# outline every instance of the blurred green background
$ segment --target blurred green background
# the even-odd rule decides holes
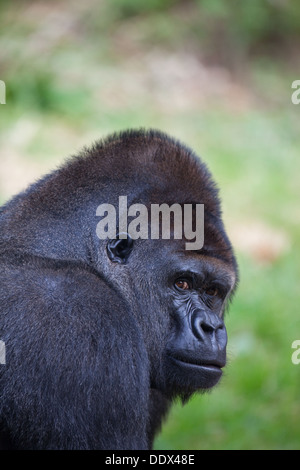
[[[6,83],[6,104],[0,106],[0,202],[4,201],[85,145],[112,132],[131,127],[155,127],[167,132],[194,149],[208,164],[221,190],[225,223],[236,250],[240,266],[240,286],[227,318],[229,337],[229,364],[221,384],[210,394],[195,397],[186,405],[176,404],[155,443],[155,449],[300,449],[300,366],[292,363],[292,342],[300,338],[300,226],[300,154],[300,105],[291,104],[292,82],[300,77],[300,2],[296,0],[149,0],[142,2],[138,0],[30,1],[0,1],[0,79]]]

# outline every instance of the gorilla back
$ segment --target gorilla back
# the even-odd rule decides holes
[[[0,340],[5,343],[6,359],[0,366],[0,448],[25,449],[149,449],[173,398],[179,397],[186,401],[194,392],[208,390],[219,382],[225,364],[227,336],[224,321],[224,310],[237,284],[237,264],[222,222],[218,192],[207,168],[189,148],[157,131],[130,131],[109,137],[71,159],[62,167],[37,182],[3,206],[0,212]],[[141,219],[135,218],[135,237],[124,223],[124,216],[113,209],[119,206],[121,196],[129,207],[127,223],[132,221],[133,209],[141,216],[144,208],[170,206],[170,237],[156,236],[142,236]],[[188,204],[195,216],[198,203],[204,205],[204,243],[201,248],[186,250],[187,237],[175,237],[177,219],[173,204],[180,208]],[[99,220],[103,230],[108,237],[99,237]],[[148,218],[149,234],[153,234]]]

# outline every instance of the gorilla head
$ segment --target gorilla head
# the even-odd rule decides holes
[[[0,337],[6,344],[7,364],[0,369],[1,383],[0,425],[2,430],[2,447],[55,449],[70,448],[127,449],[149,448],[172,399],[178,395],[185,400],[194,392],[207,390],[218,383],[225,365],[227,336],[224,321],[224,310],[237,284],[237,264],[222,222],[218,192],[205,165],[185,146],[157,131],[129,131],[109,138],[96,144],[10,201],[0,212],[1,237],[0,241],[1,271],[0,303],[1,321]],[[201,221],[203,230],[202,243],[191,243],[193,233],[197,239],[198,209],[200,205],[203,209]],[[166,213],[169,217],[169,236],[162,235]],[[154,209],[162,226],[160,230],[153,226]]]
[[[122,165],[115,168],[115,174],[111,183],[116,190],[112,202],[117,205],[116,196],[127,194],[128,206],[144,204],[150,210],[156,204],[182,207],[191,205],[195,217],[195,205],[204,204],[204,243],[200,250],[186,250],[187,239],[173,239],[175,220],[170,219],[173,228],[171,238],[155,240],[150,236],[153,232],[149,226],[148,239],[133,240],[130,236],[104,242],[100,251],[107,260],[100,259],[99,266],[106,265],[112,282],[119,285],[124,295],[135,310],[142,330],[150,361],[152,387],[161,390],[170,397],[180,394],[185,397],[195,391],[210,388],[218,382],[226,362],[226,351],[227,335],[223,319],[225,306],[232,293],[236,283],[236,264],[231,247],[223,226],[217,190],[206,167],[189,149],[159,133],[138,134],[132,133],[126,135],[116,144]],[[145,151],[140,153],[138,142]],[[121,161],[125,143],[126,150]]]

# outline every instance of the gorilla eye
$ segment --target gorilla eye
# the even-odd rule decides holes
[[[210,287],[205,290],[205,292],[208,296],[213,297],[217,296],[219,294],[219,290],[215,287]]]
[[[176,281],[175,284],[176,287],[181,290],[187,290],[191,289],[191,287],[188,281],[186,280],[184,280],[180,279]]]

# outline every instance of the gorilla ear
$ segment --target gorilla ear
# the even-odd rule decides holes
[[[133,239],[127,234],[121,233],[118,234],[116,239],[109,240],[107,246],[107,253],[109,258],[112,262],[116,262],[120,264],[124,264],[126,263],[131,252],[133,248]],[[120,238],[120,236],[125,237],[125,234],[127,238]]]

